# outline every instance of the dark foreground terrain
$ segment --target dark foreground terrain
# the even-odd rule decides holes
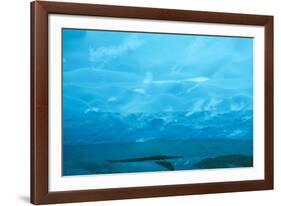
[[[253,167],[252,140],[237,140],[229,139],[225,140],[217,139],[202,139],[198,140],[190,139],[186,140],[165,141],[153,140],[145,142],[101,144],[81,145],[64,145],[63,175],[78,175],[101,174],[126,173],[137,172],[169,171],[180,170],[209,169],[224,168]]]

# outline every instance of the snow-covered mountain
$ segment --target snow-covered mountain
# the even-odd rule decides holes
[[[252,110],[232,111],[225,113],[215,114],[210,111],[201,111],[190,114],[190,112],[176,112],[154,113],[134,113],[126,114],[91,111],[82,115],[66,115],[64,121],[64,144],[90,144],[101,143],[124,142],[135,142],[171,140],[199,139],[207,139],[211,138],[216,139],[225,139],[229,138],[242,139],[251,139],[253,134],[253,127]]]

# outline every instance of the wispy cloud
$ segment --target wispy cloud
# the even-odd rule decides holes
[[[166,111],[168,103],[176,110],[189,110],[193,107],[193,103],[203,98],[211,98],[219,96],[223,99],[240,94],[252,94],[252,53],[253,41],[249,38],[240,38],[208,36],[170,35],[142,33],[122,32],[94,31],[86,31],[92,34],[86,38],[82,35],[75,37],[75,41],[68,36],[64,36],[64,51],[63,56],[65,65],[64,70],[64,92],[69,95],[81,99],[65,99],[70,106],[80,107],[81,111],[97,111],[97,107],[101,111],[153,111]]]
[[[152,82],[153,78],[151,73],[147,72],[143,81],[144,84],[150,84]]]
[[[134,92],[142,94],[145,94],[145,90],[141,88],[137,88],[132,90],[134,91]]]
[[[188,81],[195,82],[205,82],[209,80],[209,78],[205,77],[194,77],[196,78],[192,78],[188,79]]]
[[[186,90],[186,94],[190,93],[191,92],[202,85],[203,83],[210,80],[209,78],[205,77],[194,77],[196,78],[192,78],[189,80],[196,83],[196,84],[188,89]]]
[[[151,83],[156,84],[172,84],[177,83],[192,82],[198,83],[205,82],[209,80],[209,78],[205,77],[195,77],[193,78],[184,79],[176,80],[157,80],[151,81]]]
[[[101,110],[99,108],[95,107],[89,107],[91,108],[87,108],[84,112],[85,114],[91,112],[98,112]]]
[[[136,49],[141,46],[144,42],[138,36],[138,35],[133,34],[135,35],[131,35],[122,42],[121,44],[108,47],[103,47],[93,48],[91,47],[89,51],[90,59],[90,61],[94,62],[99,61],[104,58],[114,58],[119,56],[129,51],[135,50]]]

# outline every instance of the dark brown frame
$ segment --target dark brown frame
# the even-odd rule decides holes
[[[63,203],[72,202],[122,199],[171,196],[212,193],[244,191],[273,189],[273,125],[273,20],[273,16],[224,13],[192,11],[149,8],[145,8],[84,4],[35,1],[31,3],[31,203],[36,204]],[[128,188],[102,189],[85,190],[50,192],[48,190],[48,85],[48,14],[62,14],[113,17],[126,18],[164,20],[230,24],[251,25],[264,26],[265,30],[265,49],[264,53],[265,57],[265,77],[264,82],[259,82],[265,86],[265,148],[265,180],[260,180],[225,182],[174,185],[138,187]]]

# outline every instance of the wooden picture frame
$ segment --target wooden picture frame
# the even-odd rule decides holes
[[[54,2],[36,1],[31,3],[31,203],[36,204],[45,204],[109,200],[152,197],[157,197],[198,194],[229,192],[260,190],[264,190],[273,189],[273,90],[273,16],[256,15],[225,13],[180,10],[149,8],[144,8],[117,6]],[[49,118],[49,100],[48,91],[50,86],[48,79],[49,62],[48,35],[48,14],[80,15],[85,16],[113,17],[122,18],[154,20],[160,20],[188,22],[242,25],[247,26],[260,26],[264,27],[265,34],[264,67],[264,82],[258,82],[264,85],[265,92],[264,113],[264,179],[262,180],[253,180],[188,184],[180,184],[170,185],[118,188],[62,191],[50,192],[48,188],[49,176],[49,142],[48,138]]]

